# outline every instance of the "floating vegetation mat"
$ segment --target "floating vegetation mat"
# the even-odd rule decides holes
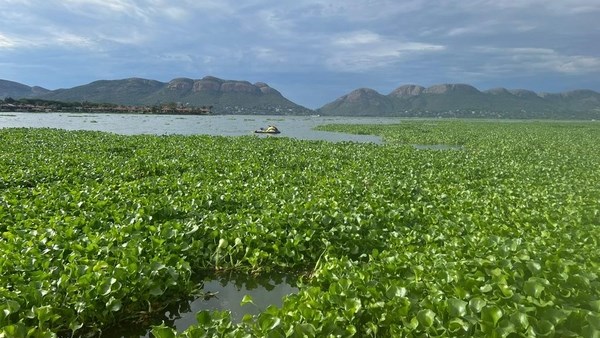
[[[600,328],[600,124],[556,122],[491,123],[472,121],[413,122],[390,125],[325,127],[342,131],[382,135],[386,145],[293,140],[286,138],[120,135],[98,132],[43,129],[0,129],[0,337],[36,337],[99,336],[107,328],[138,322],[198,292],[198,279],[225,271],[250,274],[277,271],[301,271],[294,293],[283,298],[281,306],[269,306],[236,322],[227,310],[201,310],[195,314],[195,323],[181,332],[166,324],[150,328],[154,337],[282,337],[569,336],[598,337]],[[413,148],[412,144],[460,146],[460,152]],[[239,302],[248,306],[256,301],[249,295]]]

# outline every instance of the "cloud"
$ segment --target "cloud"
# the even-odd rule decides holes
[[[403,41],[392,37],[386,37],[376,33],[368,31],[358,31],[334,37],[326,51],[329,55],[327,59],[327,63],[330,68],[337,71],[342,71],[361,72],[383,67],[400,62],[402,60],[412,56],[442,51],[446,48],[441,45],[431,44],[419,42]]]
[[[11,49],[21,44],[21,43],[22,42],[17,39],[10,37],[7,36],[0,33],[0,49]]]
[[[136,3],[136,1],[122,0],[62,0],[61,5],[68,10],[67,11],[81,16],[95,18],[102,18],[110,20],[117,16],[132,17],[142,19],[147,19],[147,11],[141,5]]]
[[[380,43],[382,39],[380,35],[372,32],[364,31],[360,31],[362,32],[357,32],[349,34],[344,35],[334,39],[333,44],[338,46],[349,47],[347,46],[353,47],[357,45],[363,45]]]
[[[534,30],[537,28],[535,24],[526,20],[521,20],[517,18],[513,18],[512,20],[500,20],[488,19],[483,22],[474,23],[460,26],[454,26],[446,30],[443,35],[454,38],[468,38],[476,36],[484,37],[488,36],[514,34],[523,34]]]
[[[525,10],[534,10],[538,12],[547,12],[560,14],[589,13],[600,11],[600,4],[594,0],[563,0],[559,1],[533,0],[505,1],[489,0],[467,0],[463,1],[445,1],[442,6],[447,9],[455,8],[457,12],[482,12],[487,10],[493,13],[499,11],[511,11],[513,12]],[[535,14],[535,12],[529,12],[529,14]]]
[[[485,70],[491,73],[504,72],[524,72],[528,73],[549,72],[555,72],[567,74],[578,74],[595,73],[600,72],[600,57],[580,55],[566,55],[549,48],[508,48],[486,47],[475,48],[483,54],[487,55],[490,61],[485,63]]]
[[[80,81],[141,76],[163,80],[182,76],[198,78],[208,74],[226,78],[269,82],[274,79],[284,89],[313,88],[314,77],[321,82],[322,92],[312,94],[304,90],[304,97],[314,102],[362,86],[384,84],[394,88],[406,82],[429,84],[452,82],[486,81],[492,83],[525,76],[541,90],[551,85],[557,87],[567,77],[572,85],[578,81],[599,90],[600,26],[596,24],[600,13],[599,0],[530,0],[508,1],[486,0],[445,0],[434,3],[423,0],[308,0],[286,1],[264,0],[177,0],[0,0],[0,74],[12,74],[34,84],[60,87]],[[546,80],[549,73],[559,84],[549,84]],[[14,64],[28,65],[21,71],[14,71]],[[49,72],[33,71],[42,68]]]
[[[46,32],[47,35],[42,37],[36,36],[10,37],[0,34],[0,48],[4,48],[10,50],[34,49],[64,47],[75,47],[78,49],[90,49],[95,48],[96,43],[88,37],[68,32],[66,32],[48,28]]]
[[[265,47],[257,47],[250,49],[255,58],[256,59],[262,62],[266,62],[270,64],[275,63],[283,63],[286,61],[286,57],[277,51],[271,48]]]
[[[392,0],[378,0],[374,1],[354,0],[349,0],[341,2],[337,2],[325,0],[314,0],[310,1],[301,1],[297,2],[297,6],[307,9],[313,9],[310,13],[315,16],[319,16],[325,18],[330,19],[334,18],[343,19],[350,22],[363,22],[378,21],[397,18],[400,15],[417,11],[429,6],[428,2],[423,0],[406,0],[402,1]]]
[[[88,37],[75,34],[67,32],[63,33],[56,33],[52,41],[48,41],[47,43],[56,44],[63,46],[76,46],[79,48],[89,48],[95,46],[95,42]]]

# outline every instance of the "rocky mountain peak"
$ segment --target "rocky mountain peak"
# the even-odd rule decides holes
[[[368,88],[359,88],[346,95],[342,97],[345,101],[352,103],[353,102],[359,102],[365,99],[368,99],[376,97],[381,96],[378,92],[372,89]]]
[[[253,85],[257,87],[258,87],[263,94],[269,94],[282,95],[278,91],[272,88],[265,83],[263,82],[258,82]]]
[[[404,85],[397,88],[390,93],[389,96],[396,97],[404,97],[417,96],[423,93],[425,89],[425,87],[421,87],[423,86],[408,84],[410,85]]]
[[[220,90],[224,93],[243,93],[256,94],[260,94],[261,92],[259,88],[246,81],[225,81],[221,86]]]
[[[437,85],[434,85],[425,89],[424,93],[431,94],[443,94],[451,92],[458,93],[481,93],[476,88],[470,85],[464,84],[441,84]]]
[[[494,95],[509,95],[511,94],[510,91],[505,88],[499,87],[498,88],[494,88],[484,91],[484,93]]]
[[[192,79],[186,78],[177,78],[172,80],[167,84],[167,88],[171,90],[187,91],[192,89],[194,85],[194,81]]]
[[[516,96],[523,98],[535,98],[540,96],[536,93],[530,90],[520,89],[515,89],[513,90],[509,90],[510,93]]]
[[[202,92],[200,91],[209,92],[216,92],[220,91],[221,85],[223,81],[223,80],[213,77],[208,76],[206,77],[205,77],[200,80],[195,81],[193,85],[193,92]]]

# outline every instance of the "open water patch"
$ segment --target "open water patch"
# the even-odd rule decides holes
[[[196,324],[196,313],[205,310],[231,310],[232,322],[239,323],[246,314],[255,315],[259,314],[271,305],[280,307],[285,296],[298,292],[298,288],[295,285],[296,277],[285,275],[274,275],[258,278],[246,275],[238,275],[236,276],[226,276],[216,279],[205,281],[203,290],[205,295],[197,299],[190,303],[190,311],[180,314],[180,318],[174,321],[175,327],[178,331],[182,331],[191,325]],[[241,305],[242,299],[247,295],[253,298],[253,304],[247,304]]]
[[[193,325],[197,325],[196,314],[201,311],[222,311],[226,310],[231,312],[231,319],[233,323],[240,323],[245,315],[258,315],[272,305],[279,307],[283,305],[283,297],[299,292],[296,284],[297,276],[282,274],[271,274],[267,276],[257,276],[235,273],[221,275],[205,279],[203,283],[202,293],[196,297],[165,308],[161,314],[154,316],[150,322],[138,323],[124,322],[118,327],[113,328],[104,332],[101,337],[114,337],[127,338],[150,337],[151,326],[163,323],[181,332]],[[250,296],[254,302],[241,305],[244,296]]]

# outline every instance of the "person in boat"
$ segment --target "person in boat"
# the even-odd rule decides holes
[[[276,133],[280,131],[275,126],[269,125],[265,130],[265,132],[267,132]]]

